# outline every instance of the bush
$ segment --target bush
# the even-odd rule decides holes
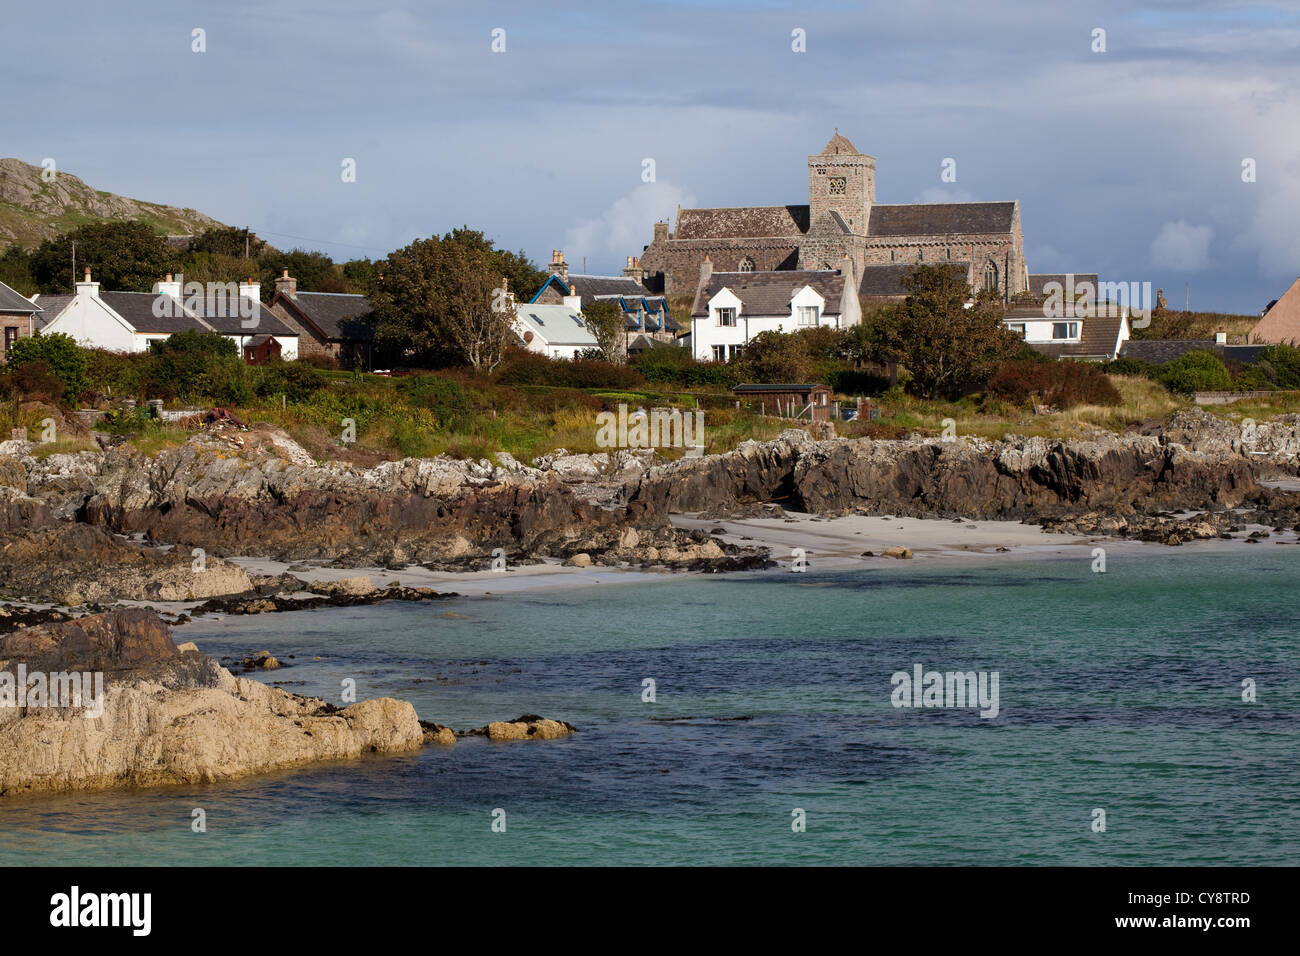
[[[507,385],[547,385],[572,388],[602,388],[620,390],[636,389],[645,384],[645,377],[629,366],[592,359],[577,359],[570,361],[550,358],[541,354],[523,350],[513,350],[496,371],[496,382]]]
[[[459,383],[437,375],[417,375],[404,378],[399,383],[399,389],[411,404],[431,410],[440,426],[447,431],[466,431],[473,421],[474,405],[468,393]]]
[[[1231,376],[1227,368],[1217,355],[1207,351],[1198,350],[1187,353],[1161,366],[1156,377],[1171,392],[1191,393],[1200,390],[1226,390],[1232,387]]]
[[[337,369],[339,366],[337,359],[333,354],[317,352],[300,352],[297,361],[317,369]]]
[[[255,396],[249,382],[249,370],[239,357],[235,342],[219,334],[184,331],[150,344],[147,391],[157,397],[179,396],[191,400],[206,398],[220,405],[248,404]]]
[[[25,399],[48,403],[57,402],[65,393],[66,387],[64,381],[54,373],[46,360],[37,358],[18,366],[10,365],[5,368],[6,373],[0,383],[5,397],[14,396]]]
[[[695,359],[687,348],[661,343],[629,360],[629,365],[650,382],[691,388],[698,387],[717,387],[730,388],[740,383],[741,373],[736,365],[720,362],[702,362]]]
[[[63,383],[62,400],[68,404],[75,404],[88,384],[86,376],[87,362],[86,353],[71,336],[59,333],[54,333],[19,339],[14,342],[7,356],[8,365],[16,370],[29,363],[44,361],[47,374],[53,374]]]
[[[256,370],[255,392],[259,397],[266,398],[283,394],[287,402],[297,404],[305,402],[316,392],[327,386],[328,380],[318,369],[309,364],[294,361],[290,362],[272,362]]]
[[[1115,406],[1123,403],[1120,394],[1103,371],[1091,363],[1067,361],[1054,362],[1017,361],[1004,363],[989,382],[989,393],[1022,406],[1035,398],[1040,403],[1063,409],[1083,404]]]
[[[1109,362],[1102,363],[1100,367],[1108,374],[1125,376],[1155,378],[1159,366],[1145,361],[1133,358],[1121,357]]]
[[[1300,389],[1300,349],[1290,345],[1282,344],[1269,347],[1261,353],[1259,361],[1260,365],[1267,363],[1273,373],[1272,378],[1278,388],[1287,389]]]

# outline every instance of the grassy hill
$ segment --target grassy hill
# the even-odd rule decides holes
[[[133,199],[94,189],[75,176],[60,170],[52,182],[42,180],[43,169],[13,158],[1,158],[0,163],[0,249],[16,244],[29,247],[88,222],[106,220],[140,220],[164,235],[192,235],[220,223],[197,211]]]

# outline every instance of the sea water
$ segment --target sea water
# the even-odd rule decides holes
[[[767,572],[623,582],[615,573],[588,587],[198,621],[175,632],[218,658],[268,649],[288,666],[256,677],[340,704],[344,681],[356,681],[358,699],[388,695],[412,701],[421,718],[463,729],[531,713],[571,722],[579,732],[563,740],[498,743],[475,737],[401,756],[376,756],[214,785],[14,798],[0,802],[0,864],[945,864],[1226,865],[1300,862],[1300,548],[1261,544],[1232,554],[1156,549],[1110,560],[1106,573],[1093,573],[1090,558],[942,566],[903,561],[851,571]],[[891,676],[923,670],[998,673],[999,706],[991,720],[972,707],[895,707]],[[207,832],[194,832],[199,809]]]

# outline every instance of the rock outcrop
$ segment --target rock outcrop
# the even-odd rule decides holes
[[[322,761],[354,758],[364,754],[408,751],[423,745],[423,731],[411,704],[387,698],[368,700],[340,709],[318,699],[306,698],[235,676],[198,651],[178,651],[166,626],[151,612],[135,609],[25,629],[0,638],[0,670],[16,674],[20,664],[28,671],[103,671],[103,690],[98,716],[88,716],[84,699],[79,706],[0,706],[0,794],[215,782]]]

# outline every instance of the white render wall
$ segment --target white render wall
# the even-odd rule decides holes
[[[708,303],[709,312],[707,317],[691,317],[691,352],[696,359],[707,361],[713,360],[713,346],[725,346],[729,357],[733,346],[743,346],[761,332],[774,331],[789,333],[812,327],[799,324],[799,307],[815,306],[819,309],[818,326],[838,327],[846,316],[825,316],[827,302],[812,286],[805,286],[792,297],[790,313],[778,315],[746,315],[743,303],[729,288],[722,288]],[[737,314],[735,327],[719,325],[719,311],[728,308],[735,309]],[[849,324],[856,324],[852,316],[848,316]]]

